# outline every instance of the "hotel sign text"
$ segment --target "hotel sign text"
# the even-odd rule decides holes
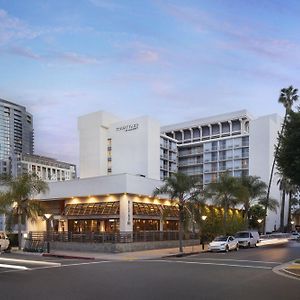
[[[130,131],[138,129],[139,124],[137,123],[133,124],[130,124],[119,127],[116,128],[116,131]]]

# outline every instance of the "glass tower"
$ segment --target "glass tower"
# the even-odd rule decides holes
[[[27,112],[25,107],[13,103],[0,98],[0,174],[9,174],[15,176],[21,173],[19,161],[22,154],[33,154],[34,150],[33,119],[31,114]]]

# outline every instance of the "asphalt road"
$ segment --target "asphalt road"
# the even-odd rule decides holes
[[[0,299],[106,299],[224,299],[232,299],[236,298],[249,299],[300,299],[300,280],[292,279],[276,274],[272,271],[274,267],[286,262],[300,257],[300,243],[291,242],[287,245],[263,247],[252,249],[242,249],[238,252],[222,253],[206,253],[180,258],[176,257],[170,258],[150,260],[116,261],[102,261],[70,259],[45,258],[30,256],[7,254],[0,257]],[[26,271],[1,266],[6,264],[27,267]]]

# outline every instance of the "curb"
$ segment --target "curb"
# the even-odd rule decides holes
[[[294,261],[295,260],[288,262],[278,266],[276,266],[271,270],[278,275],[297,280],[300,280],[300,275],[294,273],[286,269],[290,266],[293,265]]]
[[[281,269],[280,271],[288,274],[289,275],[294,277],[298,279],[299,278],[300,280],[300,275],[290,271],[286,269]]]
[[[63,254],[59,254],[43,253],[42,256],[45,257],[54,257],[61,258],[78,259],[95,260],[95,257],[78,256],[71,255],[65,254],[67,255]]]
[[[203,251],[187,252],[172,254],[164,256],[162,256],[162,258],[175,257],[184,257],[198,254],[203,253],[207,253],[208,251],[209,250],[205,250]]]

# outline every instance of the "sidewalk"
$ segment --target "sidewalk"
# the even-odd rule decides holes
[[[63,251],[50,251],[50,253],[46,253],[40,254],[46,257],[55,257],[86,259],[90,259],[113,260],[130,260],[153,259],[157,259],[169,256],[183,255],[183,256],[187,255],[196,254],[202,252],[207,251],[207,244],[202,251],[202,245],[195,245],[193,246],[187,246],[183,248],[183,253],[179,253],[178,247],[174,248],[149,250],[132,252],[116,253],[97,253],[93,252]]]

